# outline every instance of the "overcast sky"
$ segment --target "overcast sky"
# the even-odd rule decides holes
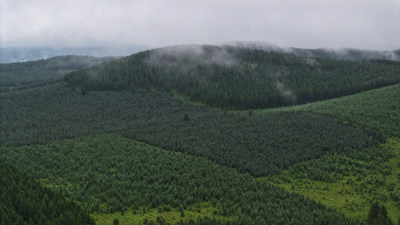
[[[233,41],[265,41],[284,47],[321,48],[339,48],[343,47],[384,50],[400,49],[400,0],[199,0],[195,1],[185,0],[46,0],[1,0],[0,17],[1,46],[38,46],[67,47],[105,45],[123,45],[144,44],[152,47],[179,44],[209,44]]]

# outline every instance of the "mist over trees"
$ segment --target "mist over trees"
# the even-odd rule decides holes
[[[290,47],[280,47],[271,43],[265,42],[238,41],[234,42],[230,42],[224,43],[227,45],[242,48],[263,50],[268,51],[272,51],[286,53],[291,53],[297,56],[301,56],[319,58],[327,58],[343,60],[351,60],[355,61],[368,60],[372,60],[376,59],[381,60],[389,60],[400,61],[400,50],[389,51],[367,50],[348,48],[324,48],[310,49]]]
[[[68,56],[60,56],[51,58],[44,60],[14,63],[0,63],[0,88],[17,86],[59,79],[63,77],[67,73],[112,60],[115,58],[109,57],[98,58],[94,57],[86,56],[66,55]]]
[[[70,86],[82,90],[130,90],[134,91],[149,90],[171,91],[175,90],[179,93],[190,97],[190,99],[203,102],[213,107],[240,109],[267,108],[305,103],[347,95],[400,82],[400,62],[380,60],[350,61],[322,58],[299,57],[292,54],[226,46],[191,46],[177,46],[145,51],[117,60],[68,74],[65,79]]]

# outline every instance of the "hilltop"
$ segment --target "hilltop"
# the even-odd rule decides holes
[[[71,73],[65,76],[65,81],[72,87],[82,92],[93,90],[111,90],[115,91],[128,90],[134,91],[149,90],[157,90],[181,94],[193,101],[200,101],[210,106],[229,109],[244,109],[267,108],[300,104],[343,96],[398,83],[400,79],[400,62],[385,60],[371,60],[355,61],[297,56],[295,54],[227,46],[197,45],[188,45],[186,46],[174,46],[144,51],[127,57]]]

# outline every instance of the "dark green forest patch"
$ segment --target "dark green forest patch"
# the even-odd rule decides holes
[[[178,46],[163,48],[141,52],[127,57],[68,74],[65,79],[71,87],[85,91],[92,90],[130,90],[134,91],[149,90],[169,91],[175,90],[195,101],[200,101],[210,106],[231,109],[241,109],[270,108],[280,106],[299,104],[338,97],[389,85],[400,83],[400,62],[380,60],[350,61],[321,58],[300,57],[291,54],[225,46],[193,46]]]
[[[358,94],[316,103],[300,107],[301,110],[315,112],[339,118],[345,121],[364,126],[378,131],[386,135],[400,137],[400,85],[395,85],[393,86],[387,87],[369,91]]]
[[[400,84],[363,92],[356,94],[339,98],[297,106],[277,108],[276,109],[254,110],[252,113],[259,115],[269,114],[278,111],[301,111],[317,113],[340,119],[346,122],[370,128],[386,135],[400,137]],[[237,113],[243,115],[247,114],[246,110]]]
[[[155,208],[166,206],[181,208],[200,202],[211,202],[218,210],[216,214],[221,216],[234,218],[229,224],[360,224],[359,222],[346,218],[339,213],[298,195],[289,193],[280,188],[255,179],[248,175],[239,175],[235,170],[223,167],[208,160],[180,153],[167,151],[128,139],[118,135],[97,135],[69,140],[51,142],[45,145],[36,145],[16,147],[0,147],[0,158],[22,170],[31,172],[36,179],[46,179],[58,191],[62,192],[69,198],[80,203],[83,208],[89,212],[106,212],[125,211],[127,206],[136,209],[140,207]],[[217,224],[211,218],[206,224]],[[220,224],[227,224],[222,220]]]
[[[64,82],[36,88],[0,94],[1,113],[0,128],[0,144],[6,146],[45,143],[49,141],[92,134],[113,132],[169,150],[188,153],[210,159],[220,164],[237,169],[241,173],[248,172],[255,176],[262,176],[295,163],[321,156],[327,153],[345,152],[350,149],[361,149],[384,141],[383,136],[375,132],[346,124],[339,120],[325,116],[304,112],[277,112],[264,116],[250,115],[238,116],[213,110],[209,108],[184,104],[167,94],[160,92],[89,92],[85,95],[79,94],[66,87]]]
[[[77,204],[66,200],[60,193],[54,192],[48,188],[44,187],[31,176],[26,173],[21,172],[0,160],[0,224],[24,224],[28,225],[39,224],[77,224],[88,225],[95,224],[93,219],[88,216]]]

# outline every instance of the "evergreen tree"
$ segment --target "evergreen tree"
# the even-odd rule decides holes
[[[367,222],[368,225],[375,224],[374,222],[376,221],[379,216],[379,213],[380,209],[379,204],[375,202],[376,203],[373,203],[369,211]]]
[[[387,211],[384,205],[380,206],[379,204],[375,202],[371,207],[369,212],[367,221],[367,225],[393,225],[393,223],[387,214]]]
[[[188,115],[186,113],[184,116],[184,121],[188,121],[189,119]]]

